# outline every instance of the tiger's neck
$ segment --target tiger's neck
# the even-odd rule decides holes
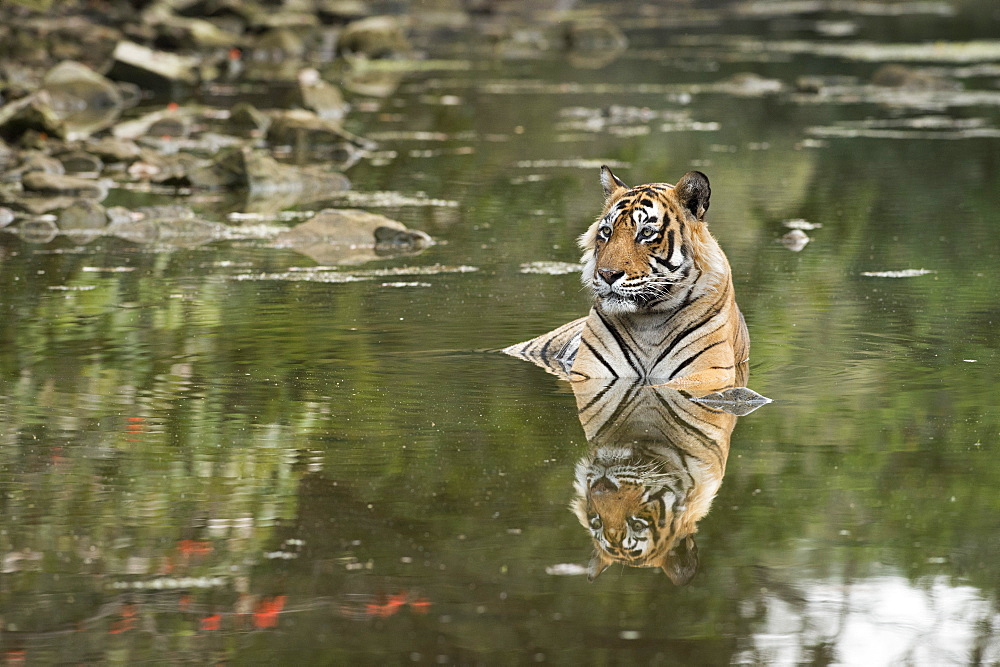
[[[583,326],[579,346],[571,371],[572,379],[601,378],[627,378],[650,379],[672,382],[681,378],[704,377],[719,385],[712,390],[721,390],[733,385],[737,366],[743,359],[735,359],[736,349],[742,347],[743,325],[734,297],[731,277],[724,273],[715,285],[699,281],[680,292],[673,307],[631,312],[606,312],[599,303],[593,307]]]

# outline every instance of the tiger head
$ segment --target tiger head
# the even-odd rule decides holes
[[[594,544],[594,553],[588,568],[588,578],[591,582],[614,562],[636,567],[661,568],[676,586],[686,584],[697,571],[698,557],[694,536],[697,521],[705,514],[718,487],[700,489],[701,493],[693,494],[682,473],[654,457],[627,446],[600,447],[577,464],[574,487],[576,494],[571,506],[581,524],[590,531]]]
[[[584,252],[582,280],[593,292],[603,311],[612,314],[672,309],[684,297],[687,287],[694,284],[703,274],[728,273],[728,265],[722,252],[705,225],[704,216],[709,207],[711,189],[707,177],[699,171],[689,171],[674,185],[659,183],[628,187],[604,165],[601,170],[601,180],[606,198],[603,213],[578,240]]]

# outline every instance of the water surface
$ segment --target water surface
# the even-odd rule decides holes
[[[403,70],[393,96],[360,104],[347,125],[380,146],[349,171],[354,191],[264,222],[288,226],[324,206],[355,206],[397,219],[440,241],[419,255],[331,267],[256,235],[186,247],[141,245],[107,237],[80,245],[62,236],[43,245],[0,234],[0,535],[3,642],[9,657],[33,661],[393,663],[990,664],[1000,660],[998,525],[997,285],[1000,280],[997,48],[970,3],[919,3],[902,19],[849,10],[831,16],[771,15],[754,2],[737,12],[618,18],[630,45],[607,58],[510,41],[489,46],[471,27],[453,42],[427,37],[430,60]],[[697,522],[698,564],[688,584],[676,586],[658,569],[612,567],[588,584],[591,538],[569,509],[577,463],[592,450],[571,387],[535,367],[488,351],[533,336],[587,312],[588,299],[571,267],[580,257],[574,241],[599,211],[602,162],[627,182],[674,181],[689,169],[702,169],[713,182],[710,226],[728,253],[752,342],[750,387],[775,401],[734,424],[724,476],[709,513]],[[884,62],[899,62],[962,85],[961,91],[887,89],[871,82]],[[183,198],[206,218],[239,227],[257,224],[252,205],[219,197]],[[890,23],[896,45],[980,40],[971,64],[962,49],[878,50]],[[166,203],[171,196],[115,190],[106,204]],[[810,242],[795,252],[779,241],[793,227],[804,227]]]

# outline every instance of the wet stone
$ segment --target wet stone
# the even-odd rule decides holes
[[[321,79],[319,73],[314,69],[309,68],[301,71],[298,80],[302,106],[313,111],[322,119],[338,121],[345,116],[349,108],[338,88]]]
[[[20,163],[16,169],[12,170],[11,175],[22,175],[32,172],[40,172],[60,175],[65,173],[65,168],[62,163],[58,159],[37,151],[27,151],[22,154],[22,158]]]
[[[0,207],[0,228],[6,227],[12,223],[16,218],[15,214],[11,209],[4,207]]]
[[[434,243],[431,237],[422,231],[409,229],[401,223],[381,215],[355,209],[324,209],[309,220],[278,236],[274,241],[277,245],[291,248],[314,259],[321,264],[358,264],[386,256],[418,252]]]
[[[75,151],[58,155],[58,160],[63,166],[66,172],[70,174],[100,174],[104,167],[103,162],[97,156],[81,151]]]
[[[28,96],[10,103],[0,108],[0,138],[13,141],[20,138],[27,132],[31,130],[53,136],[62,136],[64,128],[62,121],[56,112],[52,109],[48,93],[44,91],[39,91]]]
[[[50,242],[55,239],[59,232],[58,228],[55,222],[49,219],[46,218],[42,219],[32,219],[24,221],[18,225],[17,231],[21,238],[30,243],[45,244]]]
[[[71,140],[82,138],[112,125],[117,119],[123,108],[123,100],[119,89],[108,79],[79,62],[65,61],[52,68],[43,79],[43,89],[48,95],[48,104],[61,123],[64,138]]]
[[[392,17],[379,16],[361,19],[348,24],[341,34],[337,47],[338,53],[342,55],[359,56],[371,59],[404,55],[412,49],[399,21]]]
[[[232,108],[227,126],[228,130],[240,136],[247,137],[254,137],[263,136],[267,131],[272,119],[267,115],[248,103],[240,102]]]
[[[57,225],[61,232],[80,232],[101,231],[107,226],[108,220],[104,207],[92,199],[81,199],[59,212]]]
[[[104,199],[108,193],[108,186],[106,182],[65,175],[55,174],[38,171],[33,171],[24,175],[22,179],[22,185],[25,191],[45,195],[61,195],[94,198],[100,200]]]
[[[139,158],[140,154],[140,148],[135,142],[125,139],[120,139],[113,137],[105,137],[98,140],[90,142],[87,146],[87,150],[94,155],[105,161],[112,162],[120,162],[131,161]]]
[[[120,41],[113,53],[114,63],[108,75],[111,79],[131,82],[153,90],[162,89],[164,85],[177,84],[195,85],[199,80],[198,72],[199,62],[197,58],[161,51],[157,51],[130,41]]]

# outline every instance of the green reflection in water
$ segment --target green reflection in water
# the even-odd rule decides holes
[[[40,661],[190,659],[332,662],[393,660],[611,662],[851,661],[855,647],[884,646],[926,664],[998,657],[996,537],[999,413],[995,410],[998,156],[995,139],[816,137],[807,129],[872,118],[919,118],[941,110],[886,108],[865,100],[806,105],[783,93],[753,97],[684,88],[751,70],[791,87],[801,74],[869,76],[875,67],[820,56],[776,62],[688,54],[686,46],[660,60],[624,56],[603,69],[576,69],[551,54],[516,61],[478,60],[476,70],[407,73],[398,91],[398,112],[359,115],[357,131],[382,134],[396,158],[353,168],[354,187],[460,202],[457,207],[403,206],[377,209],[445,242],[415,257],[381,261],[379,267],[473,266],[477,271],[341,283],[236,279],[250,272],[274,274],[313,265],[307,257],[251,241],[155,250],[105,238],[79,248],[62,238],[42,247],[1,236],[0,537],[4,646]],[[590,559],[592,540],[569,510],[576,464],[589,449],[571,388],[525,363],[481,352],[533,336],[587,312],[577,276],[518,272],[525,262],[578,260],[574,239],[597,212],[599,161],[615,161],[626,181],[672,179],[694,166],[708,173],[715,187],[709,221],[727,252],[753,342],[751,386],[776,402],[735,426],[724,484],[698,527],[699,571],[685,588],[654,572],[613,567],[591,585],[574,573]],[[777,242],[796,218],[816,225],[800,253]],[[997,127],[996,107],[976,105],[946,112]],[[905,279],[863,275],[910,268],[931,271]],[[433,141],[388,134],[416,128],[442,135]],[[717,29],[737,35],[760,25],[738,22]],[[873,641],[860,630],[885,617],[886,621]],[[636,45],[658,31],[634,27]],[[912,42],[932,33],[916,20]],[[225,218],[206,201],[205,217]]]

